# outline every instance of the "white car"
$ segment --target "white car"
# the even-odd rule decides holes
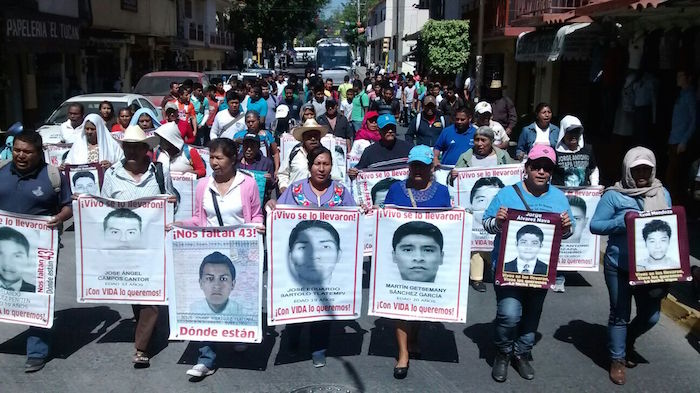
[[[100,104],[104,101],[109,101],[113,106],[115,116],[118,116],[119,109],[135,104],[140,108],[145,107],[152,110],[158,119],[162,119],[161,111],[156,109],[154,105],[145,97],[137,94],[123,93],[94,93],[75,96],[63,102],[51,115],[37,131],[40,133],[45,144],[61,143],[62,139],[60,125],[68,119],[67,114],[69,106],[73,103],[81,103],[85,109],[85,116],[91,113],[98,113]]]

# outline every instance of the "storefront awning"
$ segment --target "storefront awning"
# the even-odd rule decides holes
[[[589,23],[574,23],[555,29],[540,30],[521,34],[518,38],[516,46],[516,61],[521,62],[539,62],[563,60],[581,60],[589,58],[591,49],[594,42],[597,37],[598,27]]]

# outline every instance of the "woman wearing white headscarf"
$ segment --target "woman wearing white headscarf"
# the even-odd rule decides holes
[[[85,118],[81,126],[83,130],[73,144],[66,158],[64,164],[75,165],[94,163],[100,163],[105,170],[115,163],[123,159],[124,155],[120,145],[110,134],[103,119],[97,114],[89,114]]]
[[[152,110],[148,108],[140,108],[135,112],[130,121],[130,126],[137,125],[145,131],[149,131],[158,128],[161,124]]]
[[[591,234],[608,235],[608,242],[604,258],[604,273],[610,301],[610,314],[608,322],[608,347],[611,359],[610,378],[615,384],[621,385],[625,383],[625,367],[634,367],[639,358],[634,349],[635,340],[654,326],[659,320],[661,301],[667,292],[667,285],[647,285],[635,287],[633,291],[629,283],[629,264],[635,262],[628,259],[627,228],[625,224],[625,214],[630,211],[652,211],[670,208],[672,204],[669,192],[656,177],[656,159],[653,152],[643,147],[635,147],[628,151],[623,160],[622,180],[606,190],[598,204],[590,225]],[[632,295],[637,308],[636,317],[630,322]]]

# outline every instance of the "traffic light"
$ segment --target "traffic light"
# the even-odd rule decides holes
[[[384,39],[383,37],[383,42],[382,49],[384,53],[388,53],[390,48],[390,39],[389,37],[385,37]]]

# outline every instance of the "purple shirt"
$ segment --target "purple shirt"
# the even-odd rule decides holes
[[[320,198],[314,193],[307,179],[302,180],[292,183],[277,200],[277,204],[284,205],[299,205],[293,194],[293,190],[296,186],[301,185],[303,194],[306,198],[313,206],[320,207],[327,204],[335,196],[334,192],[337,186],[343,188],[342,201],[336,206],[357,206],[349,191],[341,184],[334,180]]]
[[[238,168],[246,170],[253,170],[267,172],[274,178],[274,164],[271,159],[264,156],[259,152],[255,161],[251,164],[244,164],[242,160],[243,160],[243,154],[239,154],[239,161]]]

